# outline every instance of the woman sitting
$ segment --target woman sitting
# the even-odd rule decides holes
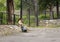
[[[18,23],[21,28],[22,32],[27,32],[27,28],[23,25],[23,22],[21,18],[19,18]]]

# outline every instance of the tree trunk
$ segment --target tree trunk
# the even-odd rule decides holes
[[[50,19],[53,19],[52,11],[53,13],[52,8],[52,4],[50,4]]]
[[[59,17],[59,2],[57,0],[56,4],[57,16],[58,19]]]
[[[7,7],[8,19],[8,24],[12,24],[13,23],[12,19],[13,19],[12,15],[14,14],[14,7],[13,0],[7,0]]]
[[[29,7],[28,12],[28,13],[29,25],[30,27],[30,19],[31,9]]]
[[[37,0],[34,0],[35,10],[35,16],[36,26],[38,26],[38,4]]]
[[[21,7],[19,8],[21,8],[20,11],[20,17],[22,20],[22,0],[21,0],[21,4],[20,2]]]

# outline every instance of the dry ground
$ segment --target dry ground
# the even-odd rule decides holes
[[[1,35],[0,40],[0,42],[60,42],[60,28],[29,28],[29,30],[32,30],[26,33],[20,32],[20,33],[15,35],[7,36],[2,37]]]

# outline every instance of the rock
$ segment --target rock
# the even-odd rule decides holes
[[[15,25],[0,25],[0,35],[8,35],[20,32],[21,31],[19,27]]]

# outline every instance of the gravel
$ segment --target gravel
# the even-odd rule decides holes
[[[21,28],[15,25],[0,25],[0,36],[5,36],[17,33],[21,31],[20,29]]]
[[[0,42],[60,42],[60,28],[32,28],[32,27],[28,29],[31,30],[26,33],[22,32],[19,33],[19,34],[8,36],[0,37]]]

